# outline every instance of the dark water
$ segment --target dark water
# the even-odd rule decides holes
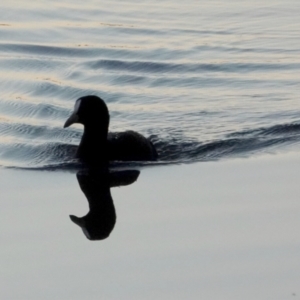
[[[300,137],[300,83],[300,20],[299,15],[300,3],[292,0],[286,1],[245,2],[241,1],[212,1],[205,3],[189,0],[183,3],[178,1],[102,1],[75,1],[62,1],[55,3],[48,1],[23,5],[22,1],[12,1],[1,5],[0,42],[0,160],[1,166],[32,168],[58,167],[63,168],[72,166],[72,155],[75,145],[79,144],[82,128],[62,129],[64,122],[70,113],[77,98],[89,94],[96,94],[106,100],[111,114],[111,131],[133,129],[149,136],[158,149],[161,163],[190,162],[240,156],[249,156],[255,153],[285,151],[291,147],[299,147]]]

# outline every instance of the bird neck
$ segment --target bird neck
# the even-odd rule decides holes
[[[96,126],[84,126],[84,130],[83,134],[77,153],[77,157],[84,163],[89,163],[94,164],[108,162],[107,139],[108,127],[100,128]]]
[[[93,126],[85,125],[84,128],[83,137],[81,137],[89,140],[90,139],[96,141],[97,139],[97,141],[102,139],[106,141],[107,140],[108,128],[107,126],[103,127],[104,126]]]

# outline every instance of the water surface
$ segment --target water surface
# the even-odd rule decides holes
[[[60,167],[70,162],[70,145],[78,145],[81,134],[81,127],[63,130],[62,125],[71,111],[76,99],[86,94],[96,94],[106,100],[111,114],[111,131],[134,129],[150,137],[158,149],[161,162],[189,162],[247,155],[269,151],[285,151],[300,142],[299,103],[300,40],[298,12],[300,5],[297,1],[267,1],[263,2],[227,1],[211,1],[206,3],[190,0],[184,2],[168,1],[101,1],[62,1],[55,3],[46,0],[24,6],[21,1],[11,1],[1,5],[0,39],[0,164],[4,166],[37,168],[52,165]]]

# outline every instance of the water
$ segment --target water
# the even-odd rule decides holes
[[[293,0],[285,1],[211,1],[206,3],[190,0],[184,2],[166,1],[101,1],[62,1],[55,3],[46,0],[25,5],[20,1],[11,1],[1,5],[0,44],[0,165],[25,168],[66,167],[72,163],[72,151],[80,140],[82,128],[62,129],[64,122],[70,113],[77,98],[90,94],[100,95],[107,102],[111,115],[111,131],[134,129],[150,137],[157,148],[160,156],[159,163],[190,162],[240,156],[250,156],[256,153],[286,151],[292,147],[299,147],[300,137],[300,106],[299,95],[300,63],[299,2]]]

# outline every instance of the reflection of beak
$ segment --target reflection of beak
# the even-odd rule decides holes
[[[82,230],[86,237],[90,240],[92,239],[90,234],[87,228],[86,227],[86,223],[84,219],[85,218],[80,218],[76,216],[72,215],[70,215],[70,219],[76,224],[81,227]]]
[[[70,219],[76,224],[82,228],[85,227],[85,220],[76,216],[72,215],[70,215]]]
[[[79,118],[77,114],[75,113],[73,113],[66,121],[64,125],[64,128],[71,126],[73,124],[78,122]]]

